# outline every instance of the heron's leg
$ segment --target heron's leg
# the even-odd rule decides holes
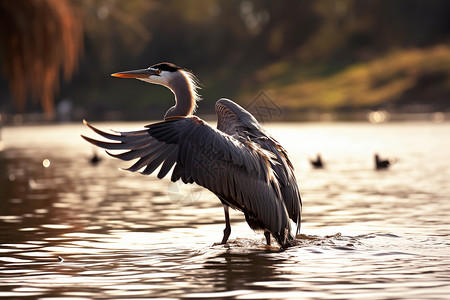
[[[226,244],[227,241],[229,237],[231,232],[231,228],[229,214],[229,206],[225,204],[223,204],[225,217],[226,226],[224,230],[224,235],[221,244]]]
[[[264,233],[266,240],[268,246],[270,246],[271,242],[271,238],[270,233],[269,231],[265,231]]]

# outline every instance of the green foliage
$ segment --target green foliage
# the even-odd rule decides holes
[[[397,65],[395,60],[409,59],[412,54],[425,57],[413,59],[414,63],[428,65],[432,74],[437,68],[442,74],[436,77],[439,82],[433,89],[433,94],[448,98],[450,91],[445,82],[448,72],[437,63],[426,61],[437,51],[433,46],[440,44],[445,45],[450,39],[450,1],[442,0],[423,1],[419,0],[374,1],[342,0],[283,0],[279,1],[259,0],[195,0],[191,1],[169,0],[164,1],[132,0],[123,1],[105,0],[79,0],[75,2],[84,12],[85,54],[77,74],[71,83],[62,87],[61,98],[70,98],[78,106],[92,111],[92,107],[100,106],[103,110],[124,111],[130,116],[136,114],[140,118],[147,118],[142,112],[148,109],[148,118],[172,106],[172,96],[158,88],[152,88],[136,81],[129,82],[108,76],[114,72],[142,68],[158,62],[169,61],[192,70],[197,74],[203,86],[203,100],[199,113],[212,113],[217,98],[228,97],[242,104],[248,103],[260,90],[272,90],[276,99],[287,109],[295,110],[308,108],[337,109],[343,106],[366,107],[392,101],[407,104],[403,97],[410,97],[420,75],[411,71],[415,68],[407,63]],[[436,56],[447,62],[447,50]]]
[[[445,109],[449,104],[448,97],[450,93],[450,47],[443,45],[422,49],[412,49],[396,51],[390,54],[365,63],[361,63],[350,65],[345,69],[335,74],[318,78],[310,78],[298,82],[284,83],[279,84],[280,80],[275,80],[271,87],[271,92],[276,95],[280,105],[293,109],[303,109],[316,108],[324,110],[334,110],[342,108],[367,108],[388,105],[392,108],[397,108],[402,105],[410,103],[421,103],[435,106],[435,109]]]

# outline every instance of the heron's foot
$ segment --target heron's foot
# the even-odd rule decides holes
[[[231,245],[227,243],[224,244],[220,242],[221,243],[217,242],[212,245],[213,247],[220,246],[224,247],[228,249],[232,246]]]
[[[265,231],[264,233],[266,240],[267,245],[270,246],[271,244],[271,238],[270,233],[269,231]]]
[[[230,235],[231,231],[231,227],[230,226],[226,226],[224,230],[224,233],[223,238],[221,244],[226,244]]]

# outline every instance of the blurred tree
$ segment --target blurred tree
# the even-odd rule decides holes
[[[54,113],[54,94],[59,89],[60,73],[61,68],[66,81],[70,78],[77,66],[83,43],[82,21],[78,12],[69,0],[38,0],[20,1],[0,0],[0,51],[2,58],[3,71],[9,81],[10,89],[20,111],[25,111],[28,93],[35,101],[39,99],[47,118],[52,118]]]
[[[157,62],[169,61],[195,71],[204,86],[204,98],[229,97],[244,102],[263,87],[268,88],[271,84],[282,87],[315,78],[332,76],[353,65],[367,63],[403,49],[426,48],[436,45],[448,45],[450,41],[450,0],[398,0],[394,1],[326,0],[194,0],[187,1],[177,0],[42,0],[15,1],[0,0],[0,49],[3,55],[3,69],[10,80],[11,90],[24,108],[27,92],[47,100],[46,91],[54,91],[58,85],[59,71],[62,67],[67,76],[77,63],[77,54],[84,42],[84,58],[79,65],[79,71],[69,83],[61,85],[61,98],[70,98],[74,105],[97,118],[105,118],[104,112],[122,112],[124,118],[142,118],[157,117],[167,110],[171,95],[165,89],[140,85],[135,81],[123,81],[118,85],[108,74],[123,70],[146,67]],[[33,66],[35,58],[42,56],[52,61],[52,71],[45,76],[43,71],[30,71],[44,68],[44,62]],[[214,111],[214,101],[204,101],[199,112]],[[53,6],[68,8],[67,17],[55,22],[59,14]],[[21,36],[32,36],[31,41],[24,43]],[[45,100],[47,111],[51,111],[51,101]],[[55,51],[48,48],[51,42],[56,44]],[[64,42],[72,36],[76,42]],[[47,25],[38,26],[37,21]],[[42,83],[30,85],[38,80]],[[83,18],[77,18],[82,11]],[[84,27],[84,41],[81,36]],[[71,61],[72,67],[65,65]],[[71,35],[64,32],[77,32]]]

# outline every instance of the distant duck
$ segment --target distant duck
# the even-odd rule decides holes
[[[379,155],[377,154],[375,154],[375,166],[377,170],[386,169],[391,165],[391,162],[389,160],[385,159],[380,159]]]
[[[95,150],[93,154],[89,159],[89,161],[91,165],[95,166],[99,164],[101,160],[101,159],[98,155],[96,151]]]
[[[322,161],[321,156],[322,155],[318,154],[316,160],[310,160],[311,163],[313,167],[317,169],[325,167],[324,166],[324,165]]]

